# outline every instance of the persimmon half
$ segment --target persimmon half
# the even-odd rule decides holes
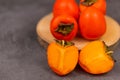
[[[93,41],[89,43],[81,50],[79,57],[79,64],[81,67],[82,68],[87,72],[93,74],[99,74],[106,73],[110,71],[111,71],[114,66],[114,61],[112,57],[111,58],[111,53],[114,51],[108,51],[103,41]]]
[[[76,47],[70,42],[62,40],[57,40],[57,42],[54,42],[50,43],[47,49],[47,58],[49,67],[53,70],[52,71],[56,73],[57,74],[63,76],[61,75],[66,75],[72,71],[73,71],[76,66],[78,62],[78,48]]]

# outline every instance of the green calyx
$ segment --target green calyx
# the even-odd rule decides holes
[[[104,41],[103,42],[105,46],[105,50],[107,51],[105,51],[108,56],[110,56],[113,61],[116,62],[116,61],[113,56],[114,51],[110,50],[108,46],[106,45]]]
[[[90,6],[97,2],[97,0],[84,0],[84,1],[80,3],[86,6]]]
[[[108,51],[106,52],[108,56],[109,55],[112,59],[115,63],[116,62],[115,58],[113,56],[114,51]]]
[[[65,47],[71,46],[75,44],[74,43],[69,41],[61,40],[56,40],[56,44],[57,43],[62,46]]]
[[[74,25],[73,23],[66,23],[68,24],[64,23],[60,23],[58,26],[58,28],[54,31],[66,36],[67,35],[70,33],[71,33],[72,29],[73,31]]]

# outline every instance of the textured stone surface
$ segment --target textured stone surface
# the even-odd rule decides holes
[[[47,64],[46,55],[46,50],[41,43],[41,45],[40,45],[37,39],[36,29],[36,25],[39,20],[44,16],[50,12],[51,12],[54,0],[0,0],[0,80],[51,80],[49,79],[54,80],[119,80],[120,78],[120,45],[119,43],[115,49],[114,47],[115,52],[114,57],[115,57],[117,61],[112,71],[106,74],[100,75],[92,75],[88,74],[85,72],[78,66],[76,68],[73,72],[68,75],[64,77],[62,77],[58,76],[51,71]],[[107,0],[107,15],[108,15],[114,18],[119,24],[120,22],[120,9],[119,11],[120,5],[119,6],[120,0]]]

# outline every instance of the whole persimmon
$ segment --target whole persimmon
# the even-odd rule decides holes
[[[50,30],[53,36],[57,39],[61,40],[65,40],[69,41],[75,38],[76,35],[78,30],[78,26],[77,22],[74,18],[74,17],[67,15],[59,15],[61,16],[57,16],[52,19],[50,26]]]
[[[73,71],[76,66],[78,62],[78,48],[76,47],[70,42],[62,40],[57,40],[57,42],[54,42],[50,43],[49,47],[48,45],[47,54],[47,58],[49,67],[53,70],[52,71],[56,73],[57,74],[63,76],[61,75],[66,75],[72,71]]]
[[[93,74],[100,74],[109,72],[114,66],[114,61],[110,55],[112,52],[113,51],[107,51],[107,49],[103,41],[93,41],[89,43],[81,50],[79,57],[79,64],[81,67],[82,68],[87,72]]]
[[[83,37],[84,38],[90,40],[94,40],[98,39],[105,34],[106,30],[106,22],[104,14],[103,14],[97,9],[91,6],[91,7],[86,8],[81,14],[79,20],[79,30],[81,34]]]

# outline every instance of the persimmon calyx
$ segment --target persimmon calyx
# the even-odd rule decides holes
[[[90,6],[97,2],[97,0],[84,0],[84,1],[80,3],[86,6]]]
[[[110,50],[108,46],[106,45],[104,41],[103,42],[104,46],[105,44],[105,50],[107,51],[105,51],[108,56],[110,56],[113,61],[116,62],[115,58],[113,56],[114,51]]]
[[[60,23],[58,26],[58,27],[55,31],[62,34],[63,35],[69,35],[67,34],[71,33],[72,29],[73,31],[74,25],[73,23],[66,23],[68,24],[64,23]]]
[[[113,53],[115,52],[111,51],[108,51],[106,52],[108,56],[109,55],[112,59],[115,63],[116,61],[117,60],[113,57]]]
[[[74,45],[74,43],[69,41],[61,40],[56,40],[56,44],[57,43],[62,46],[65,47]]]

